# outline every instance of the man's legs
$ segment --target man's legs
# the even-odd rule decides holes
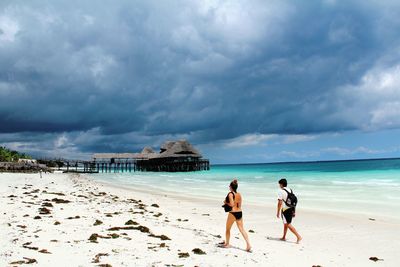
[[[286,231],[288,227],[290,231],[295,235],[297,239],[296,243],[299,243],[302,239],[302,238],[297,231],[291,224],[287,224],[286,229]]]
[[[282,212],[282,217],[284,225],[284,230],[283,237],[280,239],[284,241],[286,240],[287,229],[288,229],[295,235],[297,239],[297,243],[299,243],[302,239],[302,238],[298,233],[296,229],[291,225],[293,213],[294,213],[294,210],[290,209],[289,209]]]
[[[282,241],[286,241],[286,237],[288,226],[288,224],[284,223],[283,237],[281,239]]]

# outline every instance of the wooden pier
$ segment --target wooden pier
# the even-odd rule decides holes
[[[64,160],[64,172],[73,173],[107,173],[128,172],[135,171],[136,166],[135,160],[129,160],[127,159],[123,160],[113,159],[107,160],[94,160],[90,161],[72,160]]]
[[[67,167],[63,172],[72,173],[118,173],[142,171],[159,172],[180,172],[201,171],[210,169],[209,161],[204,159],[200,160],[184,161],[179,160],[169,161],[161,161],[158,163],[154,164],[154,161],[140,160],[119,160],[114,159],[109,161],[101,160],[103,161],[66,161],[65,166]]]
[[[90,161],[72,160],[65,160],[64,163],[65,168],[64,172],[71,173],[71,172],[76,173],[98,173],[98,172],[95,167],[94,162]]]

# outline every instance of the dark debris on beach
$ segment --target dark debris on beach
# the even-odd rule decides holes
[[[96,254],[92,261],[92,263],[99,263],[100,261],[100,257],[109,256],[109,254],[107,253],[100,253]]]
[[[103,222],[102,221],[97,219],[94,223],[93,225],[95,226],[103,224]]]
[[[181,252],[179,253],[178,254],[179,258],[186,258],[190,256],[189,253],[185,252]]]
[[[8,263],[11,265],[12,265],[19,264],[17,265],[24,264],[30,264],[37,263],[37,260],[33,258],[23,257],[23,260],[15,261]]]
[[[131,219],[125,221],[124,226],[118,226],[112,227],[108,224],[108,228],[96,227],[102,231],[113,231],[106,234],[100,232],[91,234],[86,240],[70,240],[66,241],[53,239],[48,242],[73,243],[86,242],[95,243],[99,243],[100,239],[120,239],[133,240],[128,234],[120,231],[134,230],[143,233],[148,237],[158,239],[160,243],[151,243],[154,245],[148,248],[156,252],[160,249],[171,250],[168,242],[171,238],[163,234],[156,234],[151,231],[149,227],[142,225],[135,220],[138,218],[144,218],[151,219],[154,217],[161,221],[170,222],[167,217],[161,219],[162,213],[157,210],[160,206],[156,203],[148,205],[139,200],[133,199],[123,199],[105,192],[100,192],[85,190],[88,196],[83,195],[79,195],[80,191],[60,193],[49,190],[42,190],[29,188],[25,193],[26,197],[25,199],[34,197],[33,201],[25,203],[31,205],[36,205],[38,213],[42,216],[26,214],[24,217],[37,220],[44,219],[53,218],[49,223],[55,225],[63,224],[68,225],[69,222],[62,219],[57,214],[59,210],[69,210],[72,206],[56,205],[59,204],[66,204],[74,202],[79,203],[86,202],[90,203],[95,202],[99,204],[113,203],[109,200],[118,201],[122,203],[133,203],[133,207],[128,210],[112,211],[101,212],[101,209],[97,209],[98,219],[93,218],[93,221],[85,222],[86,225],[98,226],[106,224],[106,220],[102,221],[101,219],[107,217],[112,217],[118,215],[135,214],[139,214],[139,216],[132,215]],[[32,242],[27,242],[22,245],[26,249],[33,250],[37,253],[48,254],[53,254],[46,249],[38,247],[32,245]],[[97,253],[92,259],[92,263],[100,264],[96,266],[112,266],[106,263],[100,265],[101,257],[110,255],[107,253]],[[28,264],[37,263],[36,259],[24,258],[24,260],[16,261],[9,264]],[[199,248],[193,248],[192,253],[198,255],[204,255],[207,253]],[[183,252],[177,251],[179,258],[185,258],[190,257],[189,252]],[[87,217],[76,215],[63,218],[66,220],[73,220]],[[16,225],[22,231],[26,232],[30,229],[25,225]],[[19,199],[16,194],[7,196],[12,199]],[[54,227],[54,229],[60,230],[62,234],[68,234],[60,228]],[[48,195],[55,195],[58,196],[48,200]],[[178,219],[178,221],[184,222],[188,222],[188,219]],[[209,216],[208,213],[202,216]],[[152,210],[149,207],[156,208]],[[37,234],[33,237],[39,237]],[[43,230],[36,230],[38,232]],[[33,196],[32,194],[38,194]]]
[[[204,255],[207,253],[205,252],[199,248],[195,248],[191,251],[195,254],[200,255]]]

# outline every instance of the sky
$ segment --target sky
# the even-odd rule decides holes
[[[165,140],[186,139],[195,145],[213,163],[238,163],[400,157],[400,2],[391,0],[307,1],[264,0],[222,1],[118,1],[45,1],[1,0],[0,5],[0,144],[39,157],[88,158],[95,152],[138,152],[145,146],[152,146],[156,151]]]

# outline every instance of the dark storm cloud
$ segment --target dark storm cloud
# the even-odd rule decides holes
[[[99,151],[129,151],[146,143],[155,144],[168,137],[185,137],[200,143],[232,138],[250,133],[301,134],[362,129],[398,128],[400,124],[393,112],[400,98],[398,92],[399,82],[383,83],[385,73],[396,76],[400,57],[399,18],[400,5],[394,1],[348,1],[344,3],[333,1],[311,1],[295,3],[291,1],[220,1],[198,4],[185,1],[140,1],[131,3],[124,1],[30,1],[4,1],[0,6],[0,133],[51,133],[55,143],[62,137],[82,152]],[[377,88],[384,88],[379,92],[373,92]]]

